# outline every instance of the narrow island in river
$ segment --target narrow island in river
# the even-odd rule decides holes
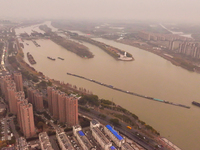
[[[64,33],[68,35],[73,39],[80,41],[84,41],[88,43],[92,44],[100,48],[113,57],[118,60],[126,61],[130,61],[134,60],[134,59],[131,54],[127,52],[114,47],[101,42],[97,41],[85,36],[79,35],[76,33],[71,32],[69,31],[65,31],[63,30]]]
[[[62,37],[58,35],[54,32],[52,32],[50,28],[45,25],[43,25],[39,26],[40,29],[44,31],[49,35],[51,40],[57,44],[74,53],[81,57],[86,58],[93,58],[94,56],[89,50],[87,47],[81,44],[80,44],[77,42],[72,41]]]

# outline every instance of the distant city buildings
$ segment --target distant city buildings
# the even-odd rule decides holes
[[[186,37],[175,34],[169,34],[155,33],[144,31],[140,31],[138,34],[139,37],[145,40],[150,41],[150,40],[157,41],[171,41],[175,40],[186,41],[191,41],[194,39]]]
[[[194,41],[192,38],[184,37],[179,35],[173,34],[167,34],[153,33],[144,31],[140,31],[138,34],[139,37],[144,40],[149,41],[167,41],[169,42],[168,47],[169,50],[174,52],[177,53],[182,54],[186,56],[188,56],[192,58],[200,59],[200,47],[199,43],[195,42]]]
[[[49,111],[56,120],[57,118],[60,122],[67,123],[68,127],[69,126],[77,125],[78,123],[78,99],[72,96],[69,96],[65,93],[55,89],[54,87],[47,87],[48,98],[49,110]]]
[[[199,59],[200,57],[200,48],[198,43],[190,42],[183,42],[179,44],[179,50],[178,48],[177,53],[185,54],[186,56],[190,56],[190,57]]]

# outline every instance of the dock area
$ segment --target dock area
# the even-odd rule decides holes
[[[147,96],[142,95],[129,91],[124,90],[114,87],[114,86],[103,83],[100,82],[95,80],[86,78],[82,76],[70,73],[67,73],[67,75],[69,75],[84,79],[85,80],[89,80],[87,81],[93,82],[100,85],[104,86],[108,88],[110,88],[114,90],[115,90],[128,94],[144,98],[150,100],[156,101],[157,102],[161,102],[163,103],[172,105],[181,107],[186,108],[190,109],[189,108],[191,107],[185,105],[171,102],[155,98]]]

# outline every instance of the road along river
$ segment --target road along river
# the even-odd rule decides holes
[[[137,48],[101,38],[96,38],[94,39],[126,51],[132,54],[136,61],[125,62],[123,61],[117,61],[101,49],[88,43],[83,42],[95,56],[91,59],[84,59],[54,43],[50,40],[37,40],[37,43],[41,45],[41,47],[37,47],[30,41],[24,41],[24,43],[28,43],[29,45],[24,44],[25,61],[29,63],[26,56],[26,52],[30,52],[38,63],[32,66],[37,70],[44,73],[48,77],[73,84],[79,87],[84,87],[100,97],[111,100],[139,116],[139,118],[155,128],[158,131],[165,137],[184,150],[199,150],[200,132],[200,108],[191,105],[191,101],[200,101],[200,75],[196,73],[190,72],[179,67],[173,65],[168,61],[152,53]],[[122,89],[149,96],[176,103],[180,103],[192,107],[189,109],[183,108],[147,100],[143,98],[138,97],[110,89],[94,83],[67,75],[67,72],[73,73],[82,76]],[[31,31],[33,27],[35,31],[39,31],[38,27],[32,25],[31,27],[16,29],[17,34]],[[49,56],[56,59],[55,62],[46,58]],[[61,57],[66,60],[57,59],[57,57]]]

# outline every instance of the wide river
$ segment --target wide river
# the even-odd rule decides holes
[[[113,41],[100,38],[94,39],[100,41],[131,53],[135,59],[135,61],[127,62],[121,61],[117,61],[109,55],[99,48],[88,43],[83,42],[95,56],[91,59],[84,59],[54,43],[50,40],[36,40],[42,47],[37,47],[30,41],[25,41],[24,43],[25,62],[29,63],[26,56],[26,52],[30,52],[36,60],[37,64],[33,66],[36,70],[42,72],[48,77],[76,85],[79,87],[84,87],[92,92],[102,98],[111,100],[139,116],[139,118],[155,128],[155,129],[161,133],[161,136],[165,137],[184,150],[200,150],[200,108],[195,106],[191,105],[192,101],[200,101],[200,74],[190,72],[172,64],[168,61],[156,55],[138,48],[126,45]],[[91,82],[67,75],[67,72],[72,73],[96,80],[129,91],[169,101],[184,104],[192,107],[188,109],[162,103],[152,101],[127,94],[104,87]],[[33,30],[40,31],[37,26],[31,26],[29,27],[16,29],[17,34],[26,32],[29,33]],[[56,59],[56,61],[52,61],[46,58],[49,56],[54,58],[61,57],[65,59],[65,60]],[[45,23],[50,26],[50,22]],[[54,32],[57,29],[53,28]],[[27,46],[25,43],[30,43]]]

